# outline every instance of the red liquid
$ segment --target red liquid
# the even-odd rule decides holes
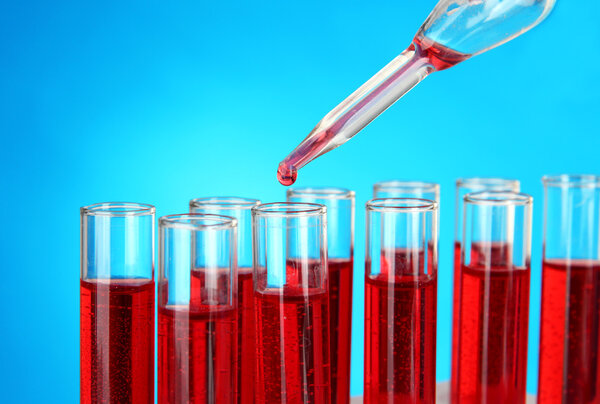
[[[153,280],[131,279],[101,280],[81,281],[80,286],[80,383],[80,402],[85,404],[90,403],[154,403],[154,284]]]
[[[452,67],[461,62],[466,60],[472,56],[470,55],[461,53],[437,43],[426,37],[418,35],[413,40],[413,44],[408,48],[412,50],[416,49],[419,55],[428,59],[431,64],[439,71]]]
[[[455,240],[454,249],[454,263],[453,286],[453,325],[459,324],[460,290],[459,292],[460,280],[461,258],[461,243]],[[456,382],[459,375],[455,373],[458,371],[458,357],[457,353],[458,339],[458,334],[459,326],[453,326],[452,333],[452,341],[451,374],[451,393],[453,402],[457,401],[458,387],[455,382]]]
[[[381,267],[382,273],[366,277],[365,338],[365,378],[364,403],[435,403],[436,312],[437,294],[437,276],[435,270],[430,270],[428,275],[423,272],[423,253],[412,253],[396,249],[395,253],[383,252]],[[371,272],[368,261],[367,273]]]
[[[256,350],[254,300],[253,293],[254,293],[252,268],[238,268],[238,303],[239,307],[238,314],[239,329],[238,334],[238,403],[254,403],[254,386],[256,382],[255,360]]]
[[[159,353],[158,391],[159,403],[234,403],[236,399],[237,343],[237,314],[234,308],[211,306],[198,307],[191,310],[184,306],[159,307],[158,345]]]
[[[233,403],[237,400],[238,314],[230,297],[230,273],[228,269],[212,269],[206,270],[198,269],[191,272],[190,305],[160,305],[158,312],[158,344],[159,356],[158,391],[159,403]],[[168,283],[164,282],[163,296],[167,297]]]
[[[290,186],[296,181],[297,175],[297,170],[291,165],[287,164],[283,162],[278,166],[277,176],[278,180],[282,185],[286,186]]]
[[[330,403],[329,326],[329,299],[328,292],[316,287],[321,269],[318,265],[311,264],[303,268],[290,262],[287,267],[287,285],[282,289],[254,291],[256,316],[258,376],[256,382],[256,403],[285,403],[289,404],[312,403],[317,404]],[[259,280],[259,288],[263,286],[266,279]],[[308,288],[300,288],[305,284]]]
[[[548,260],[543,262],[542,304],[538,403],[600,403],[600,329],[600,262],[580,260]]]
[[[508,245],[503,244],[483,245],[473,245],[470,265],[462,265],[459,282],[459,322],[453,326],[458,327],[458,341],[455,352],[457,368],[453,372],[456,389],[453,393],[453,403],[525,403],[526,391],[526,374],[530,271],[529,267],[517,268],[510,266],[510,249]]]
[[[329,297],[331,344],[331,385],[332,403],[343,404],[349,403],[350,391],[350,365],[351,343],[352,296],[353,260],[331,259],[328,261],[329,275]]]

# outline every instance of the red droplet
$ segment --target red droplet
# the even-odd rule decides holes
[[[296,180],[297,176],[297,170],[293,166],[289,166],[283,162],[279,164],[277,173],[277,177],[280,183],[285,186],[289,186],[293,184]]]

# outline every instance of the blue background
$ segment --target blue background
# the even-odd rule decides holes
[[[0,383],[4,402],[78,402],[79,206],[102,201],[121,200],[155,203],[158,216],[186,211],[189,198],[212,195],[241,195],[271,201],[284,199],[284,189],[275,179],[277,164],[330,109],[406,47],[436,0],[413,1],[193,2],[15,2],[0,3],[0,205],[2,216],[0,231],[1,272],[0,291]],[[547,22],[513,42],[429,78],[346,145],[300,170],[298,185],[339,185],[357,190],[356,262],[364,260],[364,205],[375,181],[394,178],[438,181],[442,185],[439,296],[438,380],[449,379],[454,179],[463,176],[501,176],[521,179],[523,190],[534,195],[533,275],[528,390],[536,390],[539,310],[542,194],[540,178],[545,173],[600,173],[598,121],[600,106],[600,2],[594,0],[560,1]],[[355,265],[352,394],[362,392],[363,265]]]

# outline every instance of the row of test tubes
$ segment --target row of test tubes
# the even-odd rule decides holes
[[[190,201],[190,213],[159,218],[158,323],[158,403],[349,403],[355,194],[349,190],[337,188],[289,188],[286,202],[261,204],[258,200],[239,198],[201,198]],[[517,180],[475,178],[457,181],[456,194],[451,403],[525,402],[532,218],[532,197],[522,193]],[[366,204],[364,403],[435,403],[439,184],[392,181],[374,185],[374,198]],[[129,203],[104,203],[81,208],[81,403],[154,403],[154,214],[154,206]],[[544,178],[544,245],[538,403],[590,403],[600,400],[600,177],[564,175]]]

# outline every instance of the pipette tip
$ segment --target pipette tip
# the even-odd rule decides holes
[[[289,186],[293,184],[296,180],[297,176],[297,171],[293,165],[289,165],[285,162],[281,162],[278,167],[277,176],[280,183],[285,186]]]

